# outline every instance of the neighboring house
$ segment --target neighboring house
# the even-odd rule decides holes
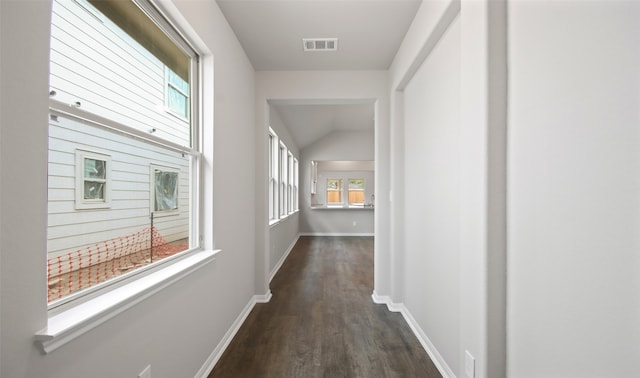
[[[151,144],[141,138],[130,135],[108,123],[101,125],[52,111],[49,124],[48,221],[48,257],[63,262],[57,270],[74,270],[97,262],[64,262],[68,260],[78,260],[95,250],[93,246],[144,232],[143,243],[135,249],[147,249],[151,221],[163,243],[181,241],[184,250],[189,244],[190,157],[171,149]],[[136,131],[151,134],[157,139],[181,146],[190,146],[191,138],[188,76],[184,79],[170,69],[160,60],[100,13],[88,1],[53,1],[50,71],[51,99],[98,115]],[[111,250],[110,260],[131,251],[131,245],[126,252],[119,244]]]

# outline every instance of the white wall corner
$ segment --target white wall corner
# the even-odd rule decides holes
[[[272,294],[270,289],[269,288],[266,294],[259,295],[255,295],[254,298],[255,302],[258,303],[268,303],[272,297]]]

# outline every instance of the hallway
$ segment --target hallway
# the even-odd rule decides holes
[[[209,377],[441,377],[438,371],[401,315],[390,311],[383,305],[374,304],[371,299],[373,283],[373,251],[374,239],[370,237],[301,237],[271,284],[273,297],[269,303],[256,305],[217,364]]]

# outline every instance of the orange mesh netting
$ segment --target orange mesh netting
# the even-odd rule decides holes
[[[186,250],[188,246],[186,239],[168,244],[155,227],[148,227],[137,232],[120,237],[100,242],[69,253],[48,259],[48,302],[58,299],[77,291],[89,287],[150,263]]]

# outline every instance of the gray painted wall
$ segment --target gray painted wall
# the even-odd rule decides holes
[[[640,4],[633,2],[513,2],[509,7],[509,176],[508,337],[508,375],[514,377],[636,377],[640,368],[640,189],[640,132],[638,112],[640,101],[640,47],[638,43]]]
[[[460,83],[460,22],[454,22],[409,83],[404,92],[405,117],[404,132],[404,158],[406,175],[401,193],[406,204],[404,222],[406,226],[404,236],[406,244],[404,266],[404,303],[457,376],[461,375],[457,368],[459,364],[459,290],[460,268],[459,237],[460,199],[459,195],[460,169],[459,97]]]

